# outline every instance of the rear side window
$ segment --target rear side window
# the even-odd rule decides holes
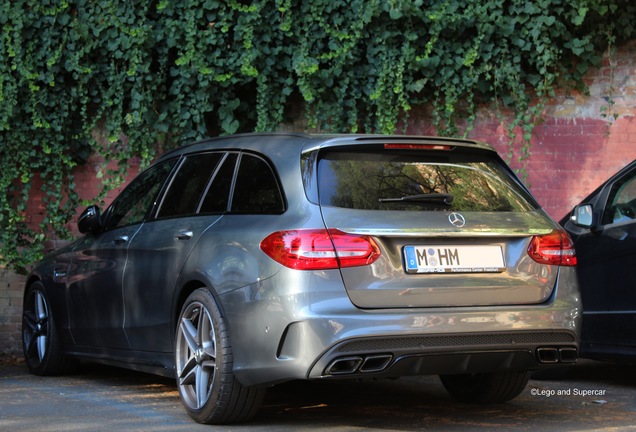
[[[276,177],[273,171],[267,162],[259,157],[247,154],[243,154],[240,159],[240,163],[233,194],[231,206],[231,211],[235,213],[249,213],[253,214],[266,213],[279,213],[284,211],[284,205],[280,188]]]
[[[376,148],[363,151],[340,150],[321,152],[318,163],[318,192],[321,205],[355,209],[376,210],[482,211],[487,212],[531,211],[537,207],[533,198],[514,179],[498,157],[484,153],[464,154],[454,151],[436,151],[380,150]]]

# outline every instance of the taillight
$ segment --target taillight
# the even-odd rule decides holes
[[[576,266],[577,260],[573,243],[568,233],[560,230],[553,230],[551,233],[533,237],[528,248],[528,253],[534,261],[544,264],[568,266]]]
[[[278,231],[271,234],[264,239],[260,245],[261,250],[277,262],[287,267],[302,270],[316,270],[335,269],[341,267],[351,267],[371,264],[380,257],[380,249],[370,236],[348,234],[337,230],[316,229],[318,230],[300,230]]]

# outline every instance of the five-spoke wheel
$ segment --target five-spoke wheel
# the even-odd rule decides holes
[[[23,307],[22,332],[23,349],[27,366],[31,372],[40,375],[53,375],[68,372],[76,361],[63,354],[58,338],[53,317],[43,284],[39,282],[35,282],[28,288]]]
[[[175,360],[179,393],[185,407],[192,418],[201,423],[213,423],[218,424],[245,421],[252,417],[258,410],[266,389],[254,387],[243,387],[234,376],[232,351],[229,336],[221,313],[210,291],[202,288],[193,292],[184,303],[178,322],[175,353]]]

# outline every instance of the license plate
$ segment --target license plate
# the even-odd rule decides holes
[[[464,245],[453,246],[443,245],[428,245],[424,246],[404,246],[404,252],[406,273],[466,273],[501,272],[505,270],[505,265],[501,246],[495,245],[482,245],[478,246]]]

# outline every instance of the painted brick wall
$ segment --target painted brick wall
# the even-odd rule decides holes
[[[21,351],[21,338],[20,333],[21,323],[22,291],[24,284],[24,277],[16,274],[3,268],[0,268],[0,355],[18,355]]]
[[[590,73],[587,78],[590,91],[588,95],[576,94],[560,94],[545,109],[543,123],[535,127],[530,149],[530,154],[523,167],[513,159],[511,166],[518,169],[523,168],[527,174],[526,182],[539,202],[554,219],[560,219],[577,203],[611,175],[636,157],[636,43],[631,43],[621,48],[613,58],[606,58],[603,67]],[[21,351],[19,334],[22,288],[25,279],[0,267],[0,354],[17,354]],[[492,144],[505,159],[509,151],[505,125],[490,111],[485,109],[478,113],[476,124],[469,137]],[[95,195],[100,188],[100,182],[96,178],[97,164],[90,163],[76,173],[76,183],[80,196],[87,198]],[[421,107],[411,112],[407,133],[429,135],[434,133],[429,111]],[[42,205],[39,197],[34,196],[30,212],[31,220],[36,223],[42,216]],[[609,114],[617,114],[618,118],[610,123],[603,115],[603,109],[609,107],[609,101],[613,102]],[[133,166],[130,175],[136,174],[139,166]],[[116,195],[116,191],[107,198],[107,203]],[[76,219],[69,225],[74,227]]]
[[[544,110],[543,122],[535,126],[530,147],[530,154],[523,167],[513,158],[510,164],[514,169],[523,169],[527,174],[525,181],[539,202],[550,215],[557,220],[566,215],[571,208],[614,173],[636,158],[636,42],[623,47],[612,59],[606,58],[603,67],[590,73],[587,78],[589,95],[575,94],[559,94]],[[509,151],[506,127],[492,111],[484,109],[478,113],[475,126],[468,137],[492,144],[505,159]],[[408,134],[434,135],[430,114],[426,109],[418,109],[411,113]],[[615,120],[607,121],[615,114],[619,117]],[[519,150],[520,144],[516,144],[514,149]]]

